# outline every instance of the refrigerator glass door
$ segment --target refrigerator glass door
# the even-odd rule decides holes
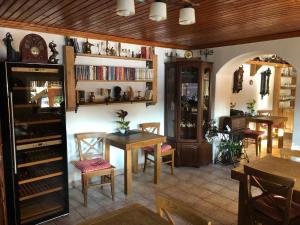
[[[9,93],[11,109],[11,115],[13,119],[13,138],[15,173],[17,177],[17,199],[19,207],[20,221],[21,224],[34,224],[41,221],[46,218],[60,214],[65,211],[67,194],[65,179],[66,174],[65,165],[66,156],[65,141],[64,80],[63,73],[63,67],[32,67],[12,64],[8,69],[9,73]]]

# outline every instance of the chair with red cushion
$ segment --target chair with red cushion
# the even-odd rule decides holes
[[[115,167],[105,160],[103,158],[105,139],[106,134],[103,132],[95,132],[91,133],[80,133],[74,134],[75,139],[79,155],[80,160],[72,162],[75,167],[81,171],[82,190],[84,197],[84,205],[87,206],[87,200],[88,188],[91,187],[109,185],[111,186],[111,192],[113,201],[114,199],[114,173]],[[100,177],[100,184],[91,184],[91,179],[95,177]]]
[[[161,149],[162,163],[166,164],[170,164],[171,168],[171,173],[173,176],[174,172],[174,154],[175,148],[172,148],[172,146],[168,144],[163,144],[161,147]],[[160,124],[159,122],[156,122],[152,123],[145,123],[139,124],[139,126],[143,132],[154,133],[159,134],[160,128]],[[155,162],[154,161],[153,157],[154,157],[154,146],[147,146],[142,148],[143,151],[145,156],[144,166],[143,171],[145,172],[147,165],[147,161]],[[153,156],[152,157],[153,158],[149,158],[149,155]]]
[[[246,200],[248,215],[252,225],[256,222],[262,223],[264,225],[300,225],[300,204],[292,201],[293,189],[295,181],[292,179],[267,173],[253,168],[246,165],[245,164],[244,169],[246,181],[245,180]],[[252,196],[252,187],[254,186],[260,189],[262,193],[256,196]]]
[[[261,143],[262,135],[265,133],[262,131],[253,130],[249,129],[244,129],[246,130],[241,131],[242,136],[243,134],[244,140],[243,138],[244,144],[244,146],[246,146],[250,143],[254,143],[256,147],[256,156],[259,156],[261,153]]]

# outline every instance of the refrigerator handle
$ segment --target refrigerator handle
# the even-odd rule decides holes
[[[17,174],[17,168],[16,155],[16,151],[15,134],[14,121],[14,117],[13,100],[13,96],[11,91],[9,94],[9,102],[8,109],[11,113],[10,114],[10,119],[11,133],[12,139],[13,155],[14,171],[15,174]]]

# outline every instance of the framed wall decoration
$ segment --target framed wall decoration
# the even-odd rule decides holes
[[[265,95],[269,95],[269,81],[271,73],[271,71],[269,67],[268,69],[262,72],[261,75],[261,81],[260,92],[261,98],[262,100]]]
[[[242,87],[243,81],[243,75],[244,73],[243,66],[239,67],[234,73],[233,80],[233,93],[238,93],[242,90],[243,86]]]

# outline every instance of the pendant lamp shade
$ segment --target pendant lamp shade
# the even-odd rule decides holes
[[[130,16],[135,14],[135,9],[134,0],[117,0],[117,9],[116,11],[117,15],[122,16]]]
[[[195,16],[195,9],[191,7],[188,7],[180,9],[179,22],[180,25],[188,25],[195,24],[196,21]]]
[[[162,2],[156,1],[151,3],[150,10],[149,19],[153,20],[154,21],[162,21],[167,19],[167,7],[165,2]]]

